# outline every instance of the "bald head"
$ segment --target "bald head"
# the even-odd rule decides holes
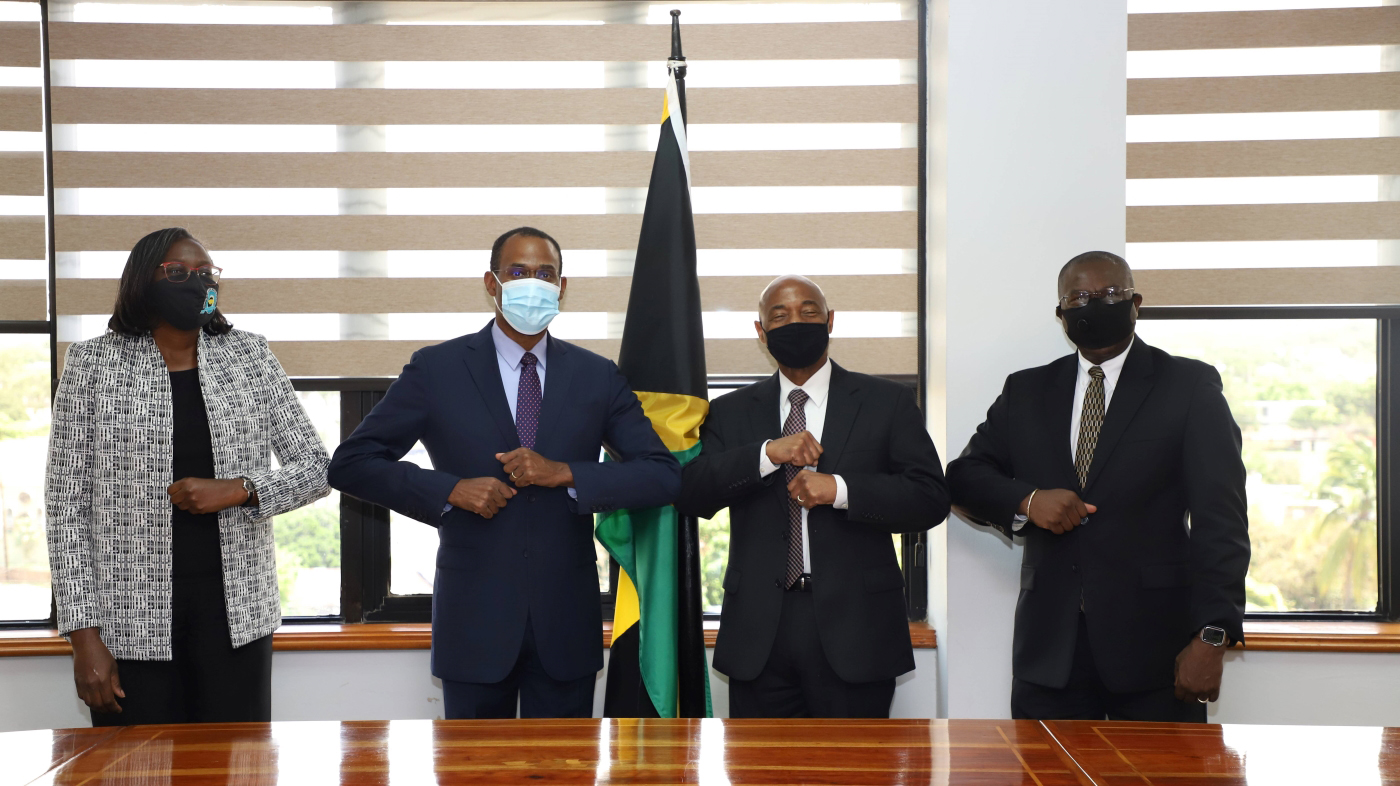
[[[761,293],[759,303],[759,315],[762,328],[767,329],[796,321],[821,322],[827,321],[829,310],[825,296],[820,287],[806,277],[798,275],[786,275],[774,279]]]
[[[1089,251],[1078,255],[1069,260],[1061,269],[1058,278],[1058,289],[1062,296],[1069,290],[1082,288],[1071,285],[1074,280],[1086,274],[1096,280],[1107,280],[1109,285],[1130,288],[1134,286],[1132,272],[1126,260],[1114,253],[1103,251]]]

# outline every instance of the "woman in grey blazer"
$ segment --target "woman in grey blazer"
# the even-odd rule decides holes
[[[261,336],[235,330],[217,309],[220,272],[203,246],[182,228],[170,228],[142,237],[128,256],[109,330],[101,337],[71,344],[54,402],[46,485],[47,535],[59,629],[73,644],[75,681],[79,697],[91,708],[94,725],[270,720],[272,633],[281,621],[271,518],[327,495],[327,453],[284,372]]]

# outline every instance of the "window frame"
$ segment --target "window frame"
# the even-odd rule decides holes
[[[1400,622],[1400,547],[1400,517],[1395,516],[1397,486],[1393,481],[1393,468],[1400,466],[1400,411],[1395,405],[1395,396],[1400,390],[1400,379],[1396,375],[1400,368],[1400,305],[1378,306],[1161,306],[1140,308],[1139,320],[1296,319],[1374,319],[1377,325],[1376,364],[1376,428],[1377,606],[1375,611],[1255,611],[1245,613],[1245,620],[1271,621]]]

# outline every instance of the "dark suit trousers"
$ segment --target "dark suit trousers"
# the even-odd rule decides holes
[[[1076,645],[1069,681],[1064,688],[1056,689],[1014,678],[1011,705],[1012,715],[1014,719],[1113,720],[1205,723],[1207,718],[1206,705],[1195,700],[1184,702],[1175,698],[1173,687],[1130,693],[1115,693],[1108,690],[1101,681],[1090,647],[1085,616],[1080,613]]]
[[[121,713],[91,712],[93,726],[223,722],[271,722],[272,635],[268,635],[235,649],[231,643],[221,576],[216,573],[207,577],[175,577],[172,595],[172,661],[117,660],[118,676],[126,698],[118,698]]]
[[[540,662],[531,619],[527,618],[524,640],[515,666],[504,680],[494,683],[478,683],[442,680],[446,719],[500,719],[517,717],[517,700],[520,718],[587,718],[592,716],[594,686],[597,676],[592,674],[573,680],[557,680],[549,676]]]
[[[820,718],[888,718],[895,685],[894,678],[867,683],[850,683],[841,679],[828,663],[819,638],[812,594],[808,592],[786,592],[773,648],[763,669],[755,680],[730,680],[730,718],[749,718],[813,717]]]

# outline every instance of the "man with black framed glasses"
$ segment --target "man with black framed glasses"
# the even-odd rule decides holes
[[[1209,364],[1169,355],[1134,338],[1140,302],[1127,261],[1106,251],[1076,255],[1060,270],[1057,315],[1078,351],[1048,365],[1013,373],[961,456],[947,467],[955,509],[967,519],[1024,539],[1013,648],[1012,715],[1016,718],[1205,722],[1207,703],[1219,697],[1224,648],[1243,640],[1245,581],[1250,555],[1241,434],[1224,399],[1220,374]]]

